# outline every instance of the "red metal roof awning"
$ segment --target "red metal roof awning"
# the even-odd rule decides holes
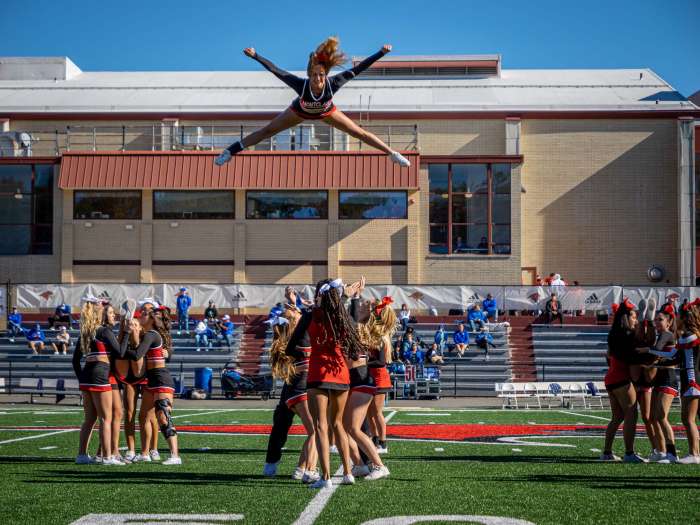
[[[218,152],[94,152],[69,152],[63,154],[58,185],[62,189],[190,189],[194,190],[213,189],[385,189],[393,188],[418,189],[419,154],[415,152],[402,153],[411,161],[411,168],[402,168],[391,162],[388,156],[379,152],[342,152],[334,151],[312,152],[244,152],[222,167],[217,167],[213,162]]]

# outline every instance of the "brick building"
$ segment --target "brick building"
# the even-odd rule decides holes
[[[685,286],[695,284],[694,119],[700,118],[700,110],[650,69],[590,70],[502,70],[500,56],[388,56],[341,90],[336,105],[409,157],[414,166],[401,170],[384,157],[318,121],[310,121],[245,153],[221,169],[213,165],[214,156],[225,145],[266,122],[290,103],[294,94],[268,72],[83,72],[67,58],[0,58],[0,280],[18,282],[179,282],[306,283],[331,275],[350,280],[364,273],[371,283],[414,284],[530,284],[536,275],[556,272],[585,284],[648,284],[648,269],[655,265],[663,270],[662,282]]]

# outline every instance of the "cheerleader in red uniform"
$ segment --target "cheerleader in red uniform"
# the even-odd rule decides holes
[[[700,385],[697,379],[700,375],[700,361],[699,357],[700,341],[700,300],[696,299],[693,303],[687,304],[681,312],[679,323],[679,331],[683,334],[678,343],[678,348],[680,353],[681,391],[681,418],[686,431],[689,450],[687,455],[677,461],[682,464],[700,464],[700,438],[697,425],[698,409],[700,401]]]

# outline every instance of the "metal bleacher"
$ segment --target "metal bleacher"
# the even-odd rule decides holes
[[[534,352],[538,381],[601,381],[607,369],[606,361],[608,325],[549,325],[533,324],[532,328],[533,332]]]

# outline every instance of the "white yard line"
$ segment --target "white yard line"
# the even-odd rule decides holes
[[[0,441],[0,445],[27,440],[37,439],[54,435],[70,432],[78,431],[80,429],[68,429],[66,430],[54,431],[52,432],[36,435],[19,438],[12,439],[8,440]]]
[[[339,486],[342,479],[343,468],[341,465],[332,478],[333,484],[332,488],[323,489],[319,490],[315,497],[311,500],[299,517],[292,525],[312,525],[320,515],[335,491]]]
[[[395,410],[391,412],[385,417],[385,423],[387,423],[397,414],[397,410]]]
[[[584,414],[566,411],[557,411],[563,414],[573,415],[577,416],[593,418],[606,421],[608,421],[611,419],[608,417],[604,417],[588,414]]]
[[[228,409],[226,410],[214,410],[197,413],[191,414],[190,413],[186,414],[182,414],[174,416],[171,418],[173,419],[185,417],[193,417],[205,415],[216,414],[227,412],[235,411],[238,409]]]

